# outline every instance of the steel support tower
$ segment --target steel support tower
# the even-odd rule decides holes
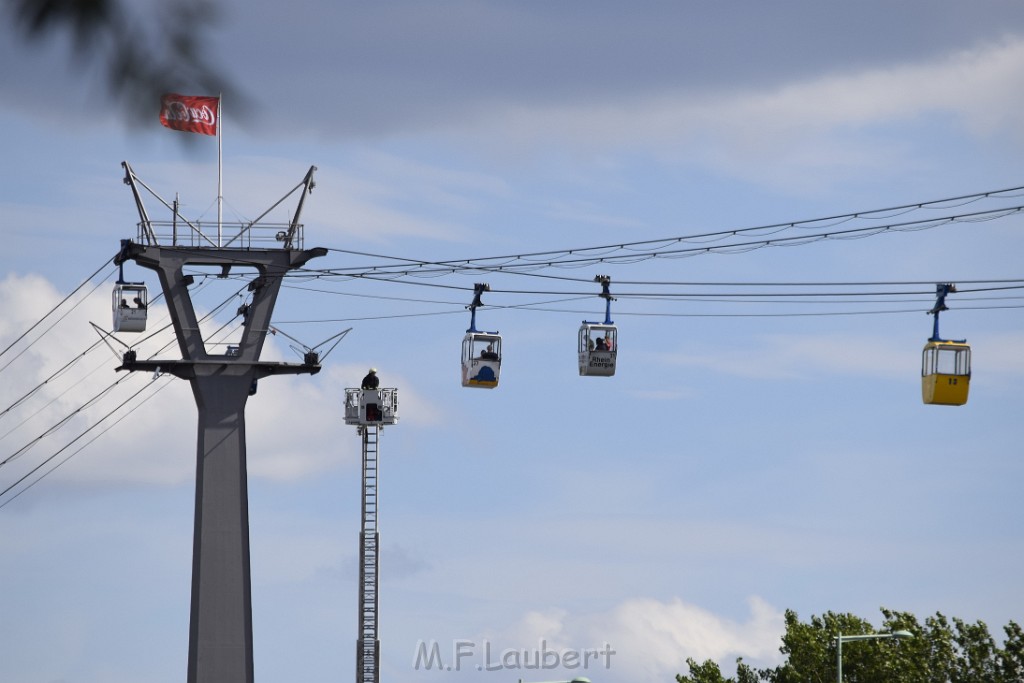
[[[302,242],[298,210],[292,223],[273,227],[268,241],[282,243],[276,248],[253,248],[253,223],[237,226],[238,232],[222,247],[220,224],[215,243],[174,210],[173,233],[166,231],[173,223],[149,221],[138,188],[143,185],[125,162],[126,180],[134,192],[140,216],[138,241],[124,240],[114,263],[121,264],[129,260],[158,274],[181,353],[181,360],[139,360],[132,349],[125,353],[119,370],[169,373],[190,382],[198,411],[196,490],[187,683],[253,683],[253,640],[245,427],[244,408],[257,380],[273,375],[319,372],[317,353],[307,353],[302,364],[259,361],[284,275],[327,250],[293,248]],[[252,301],[245,309],[240,342],[223,353],[207,347],[188,288],[193,278],[183,271],[188,266],[215,267],[226,277],[230,270],[256,272],[249,285]],[[312,167],[304,182],[303,197],[312,187]]]

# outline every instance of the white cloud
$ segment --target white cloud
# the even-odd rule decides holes
[[[766,90],[694,91],[661,91],[649,97],[635,96],[615,100],[498,107],[478,123],[476,131],[491,146],[506,146],[516,150],[558,142],[585,149],[640,148],[663,159],[690,164],[700,163],[737,177],[775,184],[800,183],[808,187],[841,180],[843,168],[889,168],[910,142],[901,138],[866,138],[861,130],[904,123],[935,114],[951,117],[972,134],[985,136],[1008,130],[1022,143],[1016,116],[1021,107],[1024,81],[1024,39],[1008,38],[1001,42],[958,51],[931,62],[907,63],[855,72],[839,72]]]
[[[760,661],[774,658],[783,629],[783,614],[758,598],[748,600],[750,617],[743,623],[723,618],[708,611],[677,599],[667,604],[651,600],[636,599],[623,604],[613,613],[608,639],[618,641],[623,652],[622,661],[615,663],[627,670],[643,672],[645,680],[670,680],[673,675],[686,670],[685,659],[690,656],[699,662],[709,658],[718,661],[725,671],[729,671],[729,664],[738,656]]]
[[[250,475],[274,480],[287,481],[314,476],[344,463],[359,463],[360,442],[353,427],[344,423],[344,389],[357,386],[365,371],[364,365],[347,364],[339,366],[330,365],[316,376],[273,377],[260,382],[256,399],[249,402],[246,416]],[[387,377],[388,386],[401,387],[398,420],[421,425],[434,424],[443,418],[436,405],[424,399],[407,378],[393,373]]]
[[[727,675],[734,669],[737,656],[765,666],[779,662],[778,648],[784,628],[783,614],[760,598],[752,596],[748,601],[749,614],[743,622],[728,619],[677,598],[667,602],[644,598],[626,600],[607,612],[596,614],[576,614],[560,609],[526,613],[522,618],[499,633],[487,636],[495,652],[508,648],[540,649],[543,644],[554,650],[591,650],[599,652],[609,646],[613,654],[591,658],[588,672],[568,670],[552,672],[553,676],[582,674],[596,680],[599,672],[601,681],[673,680],[675,674],[687,672],[686,659],[691,657],[699,662],[709,659],[717,661]]]
[[[0,343],[5,351],[0,358],[0,367],[6,366],[13,361],[13,357],[19,350],[7,348],[40,318],[41,314],[53,307],[61,299],[55,287],[42,277],[34,274],[22,276],[9,272],[6,277],[0,281],[0,297],[4,302],[4,315],[0,317]]]

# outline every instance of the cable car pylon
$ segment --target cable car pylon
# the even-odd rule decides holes
[[[271,376],[318,373],[321,368],[318,353],[310,352],[300,364],[260,360],[280,288],[287,273],[328,252],[324,248],[302,249],[300,209],[286,226],[260,224],[256,221],[230,226],[238,232],[224,243],[213,241],[198,224],[182,220],[175,204],[173,221],[151,221],[143,204],[140,187],[148,189],[124,161],[125,183],[132,189],[140,219],[135,241],[125,239],[113,261],[119,266],[129,260],[157,274],[178,343],[180,359],[138,359],[132,348],[124,353],[119,371],[164,372],[189,382],[198,411],[196,483],[187,683],[253,683],[254,669],[245,416],[245,407],[257,380]],[[184,269],[194,266],[220,268],[225,275],[233,268],[251,273],[252,303],[246,308],[238,344],[226,352],[204,336],[189,288],[194,279]],[[312,189],[312,166],[301,186],[305,195]],[[179,218],[190,228],[180,232]],[[173,206],[153,193],[168,209]]]
[[[356,426],[361,439],[362,463],[362,503],[360,537],[360,558],[358,624],[356,647],[356,683],[379,683],[380,645],[378,628],[379,596],[378,463],[379,433],[385,425],[393,425],[398,423],[398,401],[397,388],[379,388],[376,384],[376,371],[371,368],[372,382],[364,380],[362,388],[347,388],[345,400],[345,423]]]

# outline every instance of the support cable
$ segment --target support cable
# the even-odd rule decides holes
[[[782,287],[810,286],[821,287],[876,286],[906,286],[927,284],[933,286],[934,280],[928,281],[830,282],[699,282],[633,281],[620,283],[641,286],[677,286],[736,287],[740,286],[759,287]],[[773,296],[800,298],[838,296],[883,296],[932,295],[931,289],[918,291],[894,290],[875,292],[786,292],[752,293],[735,292],[725,293],[646,293],[636,292],[616,293],[624,297],[640,298],[653,296],[678,297],[709,296],[726,298],[740,296],[766,297]],[[1024,289],[1024,278],[1014,279],[980,280],[957,280],[969,284],[998,284],[1002,286],[978,287],[960,290],[964,293]],[[298,288],[335,295],[411,302],[462,305],[456,302],[452,302],[357,294],[326,289]],[[537,296],[589,296],[581,292],[574,292],[551,290],[495,289],[494,293]],[[473,291],[466,286],[398,280],[386,278],[379,279],[367,276],[363,278],[367,280],[459,291]],[[593,280],[571,278],[572,281],[589,282]]]
[[[63,299],[39,320],[4,349],[0,353],[0,358],[50,315],[95,277],[105,267],[111,263],[112,259],[108,259],[104,264],[88,277]]]
[[[6,495],[13,489],[23,482],[30,476],[36,472],[73,444],[107,420],[112,414],[133,400],[150,386],[150,384],[146,384],[128,398],[73,439],[33,468],[17,480],[2,491],[0,491],[0,498]],[[0,465],[4,464],[17,456],[17,454],[3,461]]]
[[[60,428],[76,415],[92,405],[113,389],[126,380],[137,375],[129,374],[119,378],[56,423],[50,426],[46,430],[0,462],[0,468],[21,456],[37,443]],[[241,293],[241,288],[201,319],[204,321],[215,315],[237,296]],[[238,317],[237,315],[209,335],[212,337],[218,334],[234,320]],[[173,339],[156,351],[153,355],[159,354],[174,344]],[[59,396],[50,401],[58,400]]]
[[[97,340],[83,351],[33,388],[12,403],[6,408],[0,412],[0,420],[12,410],[39,391],[50,382],[56,379],[66,371],[76,364],[102,343],[102,340]],[[4,436],[0,436],[1,441]]]
[[[4,466],[21,456],[37,443],[60,428],[74,417],[95,403],[116,387],[122,382],[133,377],[133,375],[127,375],[120,378],[90,398],[54,424],[49,427],[36,437],[28,442],[20,448],[0,462],[0,467]],[[0,496],[7,492],[0,492]]]
[[[140,401],[115,421],[30,483],[9,499],[0,504],[1,509],[53,472],[140,407],[157,393],[167,387],[170,383],[166,383],[158,389]],[[147,389],[153,386],[152,382],[147,384],[78,435],[0,493],[1,498],[54,458],[60,454]],[[216,336],[235,320],[233,318],[216,330],[210,337]],[[115,382],[100,394],[105,393],[123,381],[135,375],[128,375]],[[23,452],[47,435],[45,432],[21,450]],[[0,463],[0,467],[17,457],[22,453],[16,453]],[[220,310],[240,292],[237,292],[214,310]],[[169,342],[156,353],[162,352],[174,342]],[[56,425],[49,431],[54,431],[61,425]],[[69,414],[62,423],[74,416]],[[215,313],[211,312],[204,320]]]
[[[0,504],[0,509],[5,507],[33,487],[91,444],[101,436],[105,434],[162,390],[170,386],[170,382],[165,382],[162,386],[138,402],[120,417],[77,448],[65,458],[24,487],[15,494]],[[70,446],[74,442],[70,442],[60,449],[51,459]],[[101,422],[118,410],[120,406],[103,418]],[[0,496],[1,497],[8,491],[4,491]]]
[[[677,249],[668,249],[675,244],[718,241],[755,231],[774,230],[773,234],[805,224],[827,220],[802,221],[684,236],[600,246],[467,259],[428,261],[386,256],[381,257],[406,263],[334,269],[297,269],[292,277],[319,273],[321,277],[382,275],[433,276],[458,273],[504,272],[514,274],[530,274],[523,271],[555,267],[583,267],[600,263],[626,263],[661,258],[683,258],[710,253],[725,254],[741,253],[770,246],[799,246],[828,239],[837,240],[859,239],[889,232],[907,232],[931,229],[952,223],[979,222],[995,220],[1024,212],[1024,204],[1009,207],[942,217],[820,232],[813,234]],[[634,254],[614,256],[615,251],[659,244],[663,246]],[[368,254],[337,249],[328,249],[335,252],[362,255]],[[847,214],[852,218],[864,218],[868,211],[857,214]],[[595,255],[578,258],[568,257],[588,253]],[[498,261],[505,262],[495,265],[482,265]]]
[[[48,312],[2,351],[0,351],[0,357],[4,354],[25,337],[48,317],[52,314],[71,297],[76,293],[98,273],[104,268],[101,267],[78,286],[74,291],[70,293]],[[33,341],[26,346],[10,360],[0,368],[1,373],[27,351],[44,335],[60,322],[84,301],[88,298],[88,294],[80,300],[65,313],[56,320],[47,328]],[[109,279],[109,274],[105,279],[99,282],[89,293],[90,294]]]
[[[106,362],[101,362],[80,378],[48,401],[39,407],[33,412],[25,417],[19,422],[13,426],[0,437],[0,441],[5,439],[57,401],[69,392],[100,370],[106,366]],[[113,388],[113,384],[108,388]],[[102,340],[96,343],[101,343]]]
[[[23,402],[68,370],[101,344],[104,339],[100,339],[95,342],[28,392],[16,400],[6,408],[0,412],[0,419]],[[143,343],[166,329],[170,325],[166,325],[138,342]],[[69,389],[77,385],[78,381],[56,397],[60,398]],[[101,365],[93,369],[87,376],[92,375]],[[161,298],[162,294],[152,299],[153,303]],[[0,441],[12,432],[10,431],[0,437]],[[12,431],[25,422],[24,421],[11,430]]]

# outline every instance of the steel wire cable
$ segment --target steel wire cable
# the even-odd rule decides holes
[[[70,361],[49,376],[15,401],[2,411],[0,411],[0,419],[3,419],[8,413],[72,367],[80,361],[92,351],[99,347],[105,341],[101,338],[94,342]],[[138,343],[143,343],[168,327],[164,326],[156,331],[148,337],[143,339]],[[163,294],[161,293],[150,302],[155,302],[162,298]],[[6,437],[10,431],[0,436],[0,440]]]
[[[0,498],[6,495],[12,490],[70,446],[101,424],[115,412],[133,400],[150,386],[148,383],[126,399],[114,409],[109,412],[99,420],[95,422],[77,436],[54,453],[46,458],[41,462],[0,492]],[[11,458],[0,463],[2,465],[9,461]]]
[[[0,468],[15,460],[49,435],[56,431],[120,384],[120,383],[133,377],[131,374],[120,378],[106,387],[73,410],[58,421],[47,428],[39,435],[29,441],[10,455],[0,461]]]
[[[93,350],[103,343],[102,340],[97,340],[90,345],[86,350],[77,355],[29,391],[18,398],[2,411],[0,411],[0,419],[3,419],[8,413],[40,390],[49,383],[57,378],[81,360]]]
[[[881,220],[919,209],[946,210],[985,199],[1020,197],[1024,186],[879,209],[855,212],[821,218],[782,222],[773,224],[690,235],[597,246],[484,257],[431,261],[333,248],[327,248],[330,252],[384,259],[401,262],[327,269],[297,268],[280,276],[285,278],[382,276],[388,274],[413,277],[438,277],[451,274],[496,272],[544,277],[559,277],[535,272],[547,268],[582,268],[590,265],[632,263],[659,258],[685,258],[708,253],[738,253],[771,246],[799,246],[823,240],[859,239],[886,232],[906,232],[930,229],[957,222],[978,222],[994,220],[1024,211],[1024,206],[1013,206],[970,213],[840,230],[831,230],[820,233],[683,249],[668,249],[670,245],[718,241],[750,233],[775,234],[792,229],[819,229],[857,220]],[[614,256],[614,251],[635,249],[644,245],[650,250],[634,254]],[[241,253],[236,260],[237,265],[252,266]],[[584,258],[568,258],[581,254],[593,254]],[[651,251],[650,245],[663,245]]]
[[[50,434],[60,428],[75,416],[97,401],[120,384],[135,375],[131,373],[118,379],[53,425],[49,427],[36,437],[28,442],[12,454],[0,462],[0,468],[19,457]],[[217,306],[200,321],[204,321],[214,316],[236,297],[240,294],[241,288]],[[175,341],[169,341],[154,353],[154,355],[162,352],[172,345]],[[214,336],[232,322],[229,320],[210,336]],[[57,398],[50,400],[49,406]]]
[[[893,297],[920,296],[929,298],[888,300],[884,303],[911,303],[917,300],[926,305],[918,309],[901,309],[900,313],[928,311],[933,302],[933,291],[900,291],[869,292],[730,292],[642,293],[628,292],[615,294],[616,298],[640,301],[648,300],[687,303],[728,303],[804,305],[864,304],[881,297]],[[398,300],[413,303],[437,303],[455,306],[457,310],[350,317],[283,320],[277,321],[276,325],[331,323],[453,315],[462,313],[465,308],[464,302],[401,298],[317,289],[318,292],[358,298]],[[724,283],[731,286],[750,285],[787,286],[796,284],[817,286],[916,285],[934,282],[924,281],[881,282],[807,283]],[[488,293],[495,294],[510,293],[520,295],[570,295],[566,300],[583,300],[594,298],[597,294],[528,290],[505,290],[495,289]],[[541,308],[554,302],[531,302],[520,304],[488,304],[488,309],[521,309],[581,313],[585,314],[589,311]],[[1002,287],[974,287],[958,291],[965,294],[1024,288],[1022,284]],[[1018,282],[1024,284],[1024,280],[1004,280],[970,280],[973,284]],[[710,314],[645,313],[649,316],[710,315]],[[957,310],[977,310],[994,307],[966,306],[958,303]],[[850,311],[836,311],[835,313],[821,312],[814,315],[849,315]],[[865,315],[890,312],[890,309],[859,312]],[[986,297],[966,297],[961,302],[988,300]],[[748,314],[724,313],[720,317],[743,317]],[[835,299],[852,296],[869,297],[874,299]],[[803,315],[795,313],[778,313],[773,316]],[[700,282],[703,287],[720,283]],[[619,315],[633,315],[620,309]],[[673,283],[658,282],[659,287]],[[741,297],[755,297],[745,302]]]
[[[25,417],[6,432],[0,436],[1,442],[29,421],[94,374],[105,367],[105,363],[99,363],[88,372],[47,402]],[[56,377],[64,372],[102,344],[105,341],[101,338],[88,347],[85,351],[16,401],[0,414],[0,420],[12,409],[34,394]],[[138,341],[136,345],[144,343],[168,328],[171,324],[167,324],[146,337]],[[153,299],[154,303],[163,297],[162,293]],[[167,343],[160,350],[164,350],[171,344]]]
[[[161,391],[171,385],[169,381],[164,384],[144,398],[134,403],[131,409],[127,411],[116,420],[91,438],[51,468],[25,486],[0,504],[0,509],[5,507],[37,484],[75,456],[129,416]],[[70,442],[50,457],[48,461],[60,454],[74,442]],[[121,407],[119,407],[106,415],[100,422],[104,421]],[[0,498],[14,487],[17,483],[0,494]],[[152,386],[152,382],[148,386]]]
[[[94,366],[91,370],[61,392],[39,407],[33,412],[24,417],[22,420],[13,426],[0,437],[0,441],[2,441],[26,424],[56,402],[65,395],[97,372],[107,366],[105,362]]]
[[[81,384],[97,372],[106,367],[106,362],[101,362],[96,365],[87,373],[70,385],[64,388],[64,390],[39,407],[32,413],[28,415],[1,436],[0,441],[4,440],[10,435],[76,387]],[[167,325],[140,341],[140,344],[152,338],[162,331],[167,329],[171,325]],[[167,349],[174,342],[167,342],[157,353]],[[98,340],[89,350],[96,348],[104,340]]]
[[[109,258],[102,266],[84,280],[71,292],[66,296],[48,312],[41,318],[0,352],[0,358],[26,336],[69,299],[73,296],[89,282],[113,260]]]
[[[0,374],[5,370],[32,347],[32,346],[56,325],[65,318],[87,299],[89,295],[101,286],[109,277],[103,279],[84,297],[77,302],[66,312],[52,323],[49,327],[44,330],[32,342],[28,344],[4,365],[0,369]],[[0,353],[1,356],[12,348],[47,318],[51,315],[73,295],[81,289],[85,283],[90,281],[103,268],[101,267],[91,276],[47,313]]]
[[[846,291],[776,292],[669,292],[665,293],[647,292],[613,292],[615,298],[640,298],[658,296],[669,298],[687,298],[700,296],[726,298],[746,296],[759,297],[813,298],[837,296],[860,296],[881,297],[914,295],[925,296],[934,296],[934,290],[917,290],[909,291],[905,290],[852,292]],[[638,286],[767,287],[828,287],[832,288],[863,287],[904,287],[926,285],[934,286],[935,282],[949,282],[949,278],[917,281],[799,282],[710,282],[624,281],[617,283]],[[337,291],[329,289],[293,286],[291,288],[346,297],[428,303],[438,303],[462,306],[463,302],[453,302]],[[961,288],[958,293],[966,294],[990,291],[1024,289],[1024,278],[1018,279],[976,280],[958,280],[969,285],[991,284],[1002,286]],[[530,290],[491,288],[489,294],[507,294],[537,296],[599,296],[595,293],[542,290]],[[467,291],[467,287],[401,280],[401,284]],[[385,278],[384,282],[396,282]]]
[[[9,487],[0,493],[0,499],[54,458],[105,421],[129,402],[133,402],[133,407],[112,423],[51,468],[43,473],[7,500],[0,504],[1,509],[48,476],[97,439],[119,423],[169,385],[169,383],[165,383],[140,401],[132,400],[147,389],[154,385],[150,382],[118,406],[110,411],[97,422],[82,432]],[[229,325],[231,321],[223,325],[213,335],[217,334]],[[154,380],[160,378],[154,376]]]
[[[601,264],[637,263],[644,260],[689,258],[700,255],[716,253],[725,255],[742,253],[766,247],[801,246],[820,241],[868,237],[883,233],[930,229],[951,223],[967,221],[969,217],[959,215],[925,221],[827,232],[808,236],[782,237],[723,245],[652,251],[642,255],[586,257],[569,259],[567,255],[579,253],[584,250],[567,250],[559,253],[567,254],[561,259],[553,259],[541,264],[488,266],[478,265],[458,265],[454,262],[435,261],[423,263],[422,268],[413,270],[406,267],[386,266],[363,267],[354,273],[347,269],[328,269],[317,271],[307,269],[308,272],[320,272],[324,278],[335,274],[346,276],[359,275],[363,277],[389,275],[400,275],[410,277],[437,276],[446,274],[487,273],[504,273],[569,280],[573,278],[535,273],[542,268],[579,268]],[[985,217],[974,216],[972,221],[993,220],[1024,211],[1024,205],[1013,208],[987,212]],[[473,263],[480,263],[488,259],[473,259]]]
[[[584,267],[588,265],[633,262],[658,258],[684,258],[707,253],[737,253],[770,246],[800,246],[822,240],[860,239],[888,232],[907,232],[931,229],[952,223],[971,223],[995,220],[1024,211],[1024,206],[1019,205],[971,213],[841,230],[833,230],[812,235],[801,235],[719,245],[694,247],[683,249],[668,249],[672,244],[686,243],[711,235],[727,237],[772,227],[778,230],[796,226],[799,222],[724,231],[716,233],[641,241],[596,247],[555,250],[535,253],[464,259],[428,261],[337,249],[328,249],[334,252],[383,258],[403,262],[399,264],[384,264],[326,269],[301,268],[286,277],[319,273],[322,277],[337,276],[400,274],[410,276],[449,274],[460,272],[491,272],[520,273],[541,267]],[[664,244],[664,247],[639,254],[615,256],[609,251],[650,244]],[[605,254],[571,259],[567,257],[604,250]],[[513,265],[516,260],[531,259],[526,265]],[[482,265],[489,261],[505,261],[499,265]],[[542,256],[552,257],[545,261],[531,260]],[[857,216],[863,217],[866,211]]]

